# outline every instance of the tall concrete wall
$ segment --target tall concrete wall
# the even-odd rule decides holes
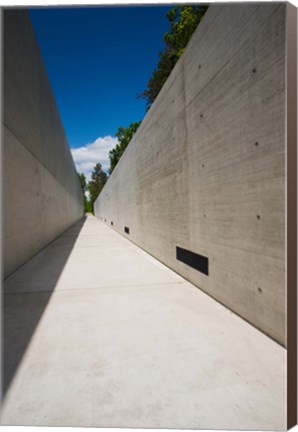
[[[186,49],[128,147],[95,204],[95,214],[114,229],[131,240],[229,308],[281,343],[285,344],[285,112],[285,52],[286,4],[246,3],[240,4],[215,4],[211,5]],[[176,246],[208,258],[208,275],[178,260],[176,256]],[[129,234],[124,232],[124,227],[129,228]]]
[[[83,215],[83,197],[72,158],[48,79],[27,13],[23,10],[4,10],[3,15],[4,34],[3,39],[3,117],[2,121],[3,199],[3,276],[6,277],[43,248],[68,227]]]

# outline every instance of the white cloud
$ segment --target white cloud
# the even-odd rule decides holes
[[[110,164],[109,159],[109,152],[118,142],[117,138],[110,136],[106,136],[97,138],[93,143],[86,144],[85,146],[71,149],[72,154],[76,167],[77,171],[80,173],[84,173],[88,182],[90,179],[91,173],[96,163],[101,163],[103,170],[107,172]]]

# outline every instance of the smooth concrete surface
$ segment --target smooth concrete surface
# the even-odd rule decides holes
[[[192,38],[185,52],[178,62],[101,193],[95,204],[95,215],[109,225],[113,222],[113,229],[125,236],[216,299],[285,346],[286,316],[285,222],[286,214],[285,135],[286,47],[285,43],[286,21],[286,3],[252,3],[230,4],[211,4]],[[176,259],[176,246],[207,257],[209,261],[209,276],[201,273]],[[125,226],[130,228],[129,236],[123,232]]]
[[[5,9],[3,13],[3,122],[2,126],[3,196],[3,276],[6,277],[49,243],[83,215],[83,195],[61,121],[27,12],[23,9]]]
[[[257,430],[286,430],[286,350],[278,344],[126,239],[92,216],[88,217],[73,226],[47,248],[37,255],[6,280],[4,288],[4,378],[7,391],[2,410],[1,425],[130,427],[147,428],[175,428]]]

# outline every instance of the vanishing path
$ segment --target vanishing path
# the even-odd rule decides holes
[[[4,299],[4,383],[6,391],[2,413],[2,424],[19,425],[36,425],[216,429],[285,429],[285,409],[286,351],[280,346],[123,237],[116,233],[91,215],[73,226],[48,247],[6,280]]]

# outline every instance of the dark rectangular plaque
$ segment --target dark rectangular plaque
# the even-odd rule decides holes
[[[129,234],[129,228],[128,227],[124,227],[124,229],[125,233]]]
[[[178,247],[176,247],[176,259],[203,273],[207,275],[209,274],[208,271],[208,258],[185,249]]]

